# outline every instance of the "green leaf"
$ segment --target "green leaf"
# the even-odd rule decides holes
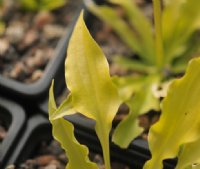
[[[92,0],[84,0],[85,4],[88,9],[89,10],[98,17],[113,28],[113,29],[120,37],[133,51],[133,52],[138,53],[141,58],[142,58],[144,62],[151,63],[151,57],[148,55],[147,54],[146,50],[140,37],[138,37],[138,33],[133,31],[127,23],[127,22],[122,19],[112,7],[109,7],[105,5],[101,5],[99,6],[95,4]]]
[[[199,107],[200,103],[200,78],[199,80],[200,72],[200,58],[196,58],[191,61],[185,74],[183,78],[179,79],[173,81],[168,90],[168,95],[164,100],[162,104],[162,114],[160,118],[159,122],[152,126],[150,130],[149,137],[149,144],[150,150],[152,154],[152,159],[145,164],[144,169],[158,169],[163,167],[162,163],[162,159],[173,158],[178,154],[180,146],[188,143],[193,142],[199,139],[200,125],[200,111]]]
[[[145,17],[143,13],[135,3],[134,1],[130,0],[125,0],[127,1],[121,0],[108,0],[111,2],[115,4],[119,5],[124,9],[126,17],[128,18],[128,22],[131,24],[134,29],[138,34],[140,39],[140,42],[146,54],[144,55],[145,59],[145,60],[149,60],[150,63],[154,63],[155,59],[155,50],[154,40],[153,36],[152,25],[149,20]]]
[[[77,113],[77,112],[73,107],[72,103],[72,99],[71,95],[68,95],[67,99],[64,100],[62,104],[61,102],[61,104],[58,109],[57,109],[53,112],[51,114],[50,118],[51,120],[55,120],[65,116],[70,115]],[[53,91],[50,93],[50,97],[49,99],[54,99],[53,92]],[[53,88],[54,82],[52,82],[52,86],[51,88]],[[56,101],[52,100],[51,102],[55,102]],[[50,89],[52,90],[54,89]]]
[[[120,77],[116,76],[112,77],[112,80],[113,82],[116,86],[118,90],[119,95],[122,101],[125,102],[130,99],[133,94],[139,90],[140,90],[143,85],[144,81],[145,81],[145,77],[143,76],[138,76],[131,75],[129,76],[124,76]]]
[[[126,57],[121,56],[117,55],[119,56],[115,56],[113,60],[116,63],[122,67],[128,70],[137,71],[143,73],[154,73],[156,71],[155,68],[156,67],[150,66],[142,62],[135,59],[130,59]]]
[[[33,11],[38,9],[38,2],[35,1],[37,0],[18,0],[20,1],[20,5],[25,9],[28,10],[32,10]]]
[[[85,24],[83,20],[83,13],[81,13],[76,25],[72,34],[67,52],[67,58],[65,64],[65,75],[68,88],[71,93],[73,107],[79,112],[86,116],[95,120],[96,124],[95,128],[97,135],[100,140],[102,146],[106,169],[110,169],[109,140],[109,133],[111,129],[112,122],[121,102],[119,97],[118,92],[115,86],[112,82],[111,78],[109,74],[109,66],[107,61],[102,51],[93,39],[89,33]]]
[[[185,169],[200,169],[200,165],[198,164],[192,164],[194,165],[190,165],[184,168]]]
[[[174,1],[165,6],[163,13],[163,34],[165,43],[166,61],[167,62],[169,63],[174,58],[181,55],[186,49],[189,46],[185,46],[187,41],[194,32],[200,27],[199,23],[200,19],[200,10],[199,12],[200,5],[200,1],[198,0],[188,0],[184,1],[178,0],[180,1]]]
[[[180,58],[176,61],[174,61],[176,62],[172,64],[170,68],[170,71],[175,74],[184,73],[187,67],[188,61],[189,63],[189,58],[182,58],[184,57]]]
[[[42,0],[40,4],[40,10],[49,10],[47,11],[52,10],[53,10],[63,6],[66,2],[66,0]]]
[[[5,23],[1,21],[0,22],[0,35],[1,35],[5,32],[6,26],[5,28]]]
[[[36,0],[19,0],[21,5],[24,9],[33,11],[42,10],[46,10],[48,11],[53,10],[62,6],[66,3],[66,0],[38,0],[40,1]]]
[[[72,124],[63,118],[62,117],[55,119],[52,118],[52,114],[53,115],[53,117],[57,110],[53,93],[53,82],[49,93],[49,118],[51,123],[53,127],[53,135],[57,141],[59,141],[62,147],[66,152],[67,158],[68,156],[69,161],[66,167],[66,169],[77,169],[81,167],[81,169],[98,169],[97,165],[89,160],[88,156],[88,152],[89,152],[87,147],[83,145],[79,144],[74,135],[74,128]]]
[[[155,76],[156,77],[152,76],[153,77],[149,77],[143,81],[143,85],[138,92],[136,92],[134,96],[130,99],[125,102],[129,107],[130,111],[128,116],[118,125],[113,134],[112,140],[122,148],[126,148],[134,138],[138,136],[142,132],[142,128],[138,126],[138,116],[147,112],[152,109],[157,110],[159,110],[159,98],[156,98],[153,94],[153,86],[157,86],[158,80],[159,79]]]

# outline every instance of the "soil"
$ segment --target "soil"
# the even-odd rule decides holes
[[[14,2],[4,7],[2,15],[0,18],[4,22],[6,26],[4,31],[0,35],[0,74],[7,78],[11,78],[24,83],[32,83],[36,81],[42,77],[44,73],[45,68],[49,61],[54,55],[55,48],[60,38],[65,35],[66,30],[67,32],[67,27],[71,21],[80,4],[80,0],[69,0],[66,5],[58,9],[52,11],[46,12],[42,11],[36,12],[25,11],[20,8],[17,3]]]
[[[34,157],[27,160],[23,163],[16,167],[13,165],[8,166],[6,169],[65,169],[65,165],[67,164],[68,160],[66,156],[64,151],[61,149],[60,144],[56,141],[54,140],[52,140],[49,145],[47,142],[43,142],[37,149],[38,151],[36,152],[37,156],[34,156]],[[90,153],[89,156],[90,160],[98,164],[99,168],[100,169],[105,169],[102,157],[101,155],[93,153]],[[125,165],[118,162],[112,162],[112,169],[130,169],[129,167]]]

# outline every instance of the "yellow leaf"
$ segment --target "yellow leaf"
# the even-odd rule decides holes
[[[179,79],[173,81],[168,90],[168,95],[164,100],[162,106],[162,114],[159,122],[154,125],[150,130],[149,137],[149,144],[150,150],[152,154],[152,159],[145,164],[144,169],[160,169],[163,167],[162,163],[163,159],[172,158],[176,157],[179,151],[179,147],[187,143],[195,141],[199,139],[200,127],[200,108],[199,110],[200,100],[200,58],[196,58],[191,61],[185,74],[183,78]]]
[[[187,167],[189,164],[191,167],[191,164],[196,164],[200,163],[200,148],[199,150],[200,144],[200,139],[197,140],[193,142],[189,143],[188,143],[184,145],[182,150],[179,156],[177,157],[179,157],[178,164],[177,163],[176,169],[183,169]],[[195,167],[192,168],[196,168],[200,167],[200,165],[196,165]]]
[[[155,64],[155,52],[154,37],[152,29],[153,29],[152,26],[151,22],[150,22],[133,0],[108,0],[112,3],[116,4],[120,6],[124,9],[126,17],[128,18],[128,22],[131,24],[134,29],[138,34],[139,35],[140,43],[142,47],[143,51],[145,51],[144,58],[151,63]]]
[[[50,120],[55,120],[59,118],[61,118],[67,115],[71,115],[77,113],[77,112],[73,107],[72,102],[72,98],[70,94],[69,94],[66,100],[64,100],[62,104],[61,104],[57,110],[56,108],[54,112],[53,110],[49,115]],[[52,85],[51,86],[49,95],[49,99],[51,102],[51,104],[55,103],[54,95],[53,93],[54,81],[52,81]],[[54,107],[56,107],[56,104],[54,104]]]
[[[53,136],[54,136],[56,140],[60,142],[62,147],[66,152],[67,158],[68,156],[69,161],[66,167],[66,169],[79,169],[77,168],[86,169],[98,169],[97,165],[94,163],[90,162],[89,158],[88,157],[88,149],[84,145],[80,145],[76,139],[74,135],[74,128],[72,124],[63,118],[62,117],[54,119],[51,118],[55,113],[57,110],[56,103],[55,105],[55,100],[53,94],[53,82],[49,93],[49,112],[50,120],[52,124],[53,128]]]
[[[159,99],[154,96],[153,93],[153,86],[157,85],[158,81],[159,81],[157,77],[158,76],[152,76],[145,79],[143,79],[143,84],[140,88],[140,90],[136,91],[134,96],[131,98],[125,101],[125,102],[129,107],[130,111],[128,116],[118,125],[113,134],[112,140],[121,147],[123,148],[127,148],[127,147],[134,138],[138,136],[142,132],[142,128],[138,126],[138,116],[147,112],[152,109],[157,110],[159,110]]]
[[[189,47],[186,43],[195,31],[198,31],[199,27],[200,19],[200,10],[199,12],[200,5],[200,1],[198,0],[178,0],[174,1],[171,1],[167,2],[163,11],[162,25],[163,29],[163,35],[165,46],[165,52],[166,54],[165,61],[169,63],[170,62],[176,57],[179,56],[183,56],[185,50],[191,50],[187,48]]]
[[[104,5],[99,6],[95,4],[92,0],[84,0],[85,4],[89,11],[90,11],[106,23],[111,26],[114,31],[119,35],[122,40],[123,41],[132,49],[134,53],[138,53],[141,58],[142,58],[144,62],[151,63],[152,63],[152,59],[149,53],[146,52],[150,52],[152,55],[153,48],[151,48],[152,43],[150,46],[146,46],[144,47],[143,43],[146,43],[146,41],[141,41],[141,39],[142,38],[138,37],[138,33],[133,31],[132,30],[128,24],[120,17],[119,16],[115,10],[111,7]],[[148,47],[148,49],[144,48],[147,47]]]
[[[65,72],[66,82],[72,98],[72,104],[74,109],[86,116],[95,120],[96,124],[95,129],[102,145],[106,169],[110,169],[109,150],[109,133],[111,129],[112,122],[121,102],[120,98],[119,98],[117,89],[113,83],[109,74],[109,66],[107,61],[102,51],[93,39],[89,33],[85,24],[83,20],[83,13],[81,13],[73,32],[72,36],[70,40],[69,45],[67,52],[67,58],[65,64]]]
[[[131,75],[127,76],[120,77],[116,76],[113,76],[112,79],[113,82],[116,86],[118,90],[119,95],[122,101],[125,102],[129,100],[130,100],[130,99],[134,93],[139,91],[143,85],[144,81],[145,81],[145,77],[143,76],[138,76]]]

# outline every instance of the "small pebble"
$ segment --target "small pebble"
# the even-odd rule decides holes
[[[51,165],[47,165],[47,166],[43,168],[46,169],[57,169],[59,168],[55,165],[53,164],[49,164]]]
[[[30,68],[34,68],[35,66],[35,61],[33,57],[26,57],[24,60],[25,65]]]
[[[21,22],[16,21],[12,23],[11,23],[7,29],[6,30],[6,35],[10,42],[15,44],[20,42],[23,38],[25,34],[25,25]]]
[[[49,25],[45,25],[43,30],[44,34],[44,36],[46,39],[50,39],[59,38],[63,36],[65,32],[65,28],[63,26],[57,25],[47,24]]]
[[[38,40],[39,40],[39,34],[36,30],[32,29],[30,30],[29,30],[26,32],[24,37],[22,41],[19,45],[19,48],[22,49],[26,48],[26,47],[30,46],[35,42]]]
[[[48,165],[51,161],[56,159],[56,157],[52,155],[43,155],[41,156],[40,156],[36,158],[35,159],[37,165],[44,166]]]
[[[39,80],[43,75],[43,71],[41,70],[37,70],[35,71],[34,71],[31,77],[30,82],[33,82]]]
[[[46,11],[42,11],[40,12],[36,15],[34,19],[34,23],[36,27],[36,28],[41,29],[45,26],[44,25],[48,24],[52,22],[53,22],[54,18],[54,16],[50,13]]]
[[[97,154],[95,154],[93,161],[94,162],[98,164],[99,165],[104,165],[103,159],[101,155]]]
[[[51,57],[53,52],[53,49],[48,47],[46,48],[40,49],[40,48],[35,51],[32,56],[32,58],[34,61],[34,65],[37,67],[41,67],[45,65]]]
[[[10,165],[5,168],[6,169],[15,169],[15,165]]]
[[[21,72],[22,73],[25,68],[24,64],[21,62],[16,63],[15,65],[10,73],[10,77],[15,79],[20,76]]]
[[[22,169],[37,169],[38,167],[38,166],[35,160],[30,159],[25,162],[26,163],[21,164],[19,168]]]
[[[65,153],[63,153],[59,155],[58,158],[62,163],[66,164],[68,161],[68,160]]]
[[[53,160],[48,164],[54,166],[58,169],[61,168],[62,165],[60,161],[55,159],[56,160]],[[66,162],[65,164],[67,164]]]
[[[6,53],[9,49],[9,47],[10,45],[8,40],[4,38],[5,39],[0,39],[0,55],[1,57],[6,54]]]
[[[35,64],[35,66],[39,67],[44,64],[45,56],[44,50],[40,49],[37,49],[33,57]]]

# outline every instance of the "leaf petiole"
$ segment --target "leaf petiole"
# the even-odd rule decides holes
[[[161,16],[162,18],[161,7],[161,0],[153,0],[154,19],[155,25],[155,39],[156,55],[156,62],[158,69],[162,68],[163,64],[164,53],[163,44],[162,29]]]

